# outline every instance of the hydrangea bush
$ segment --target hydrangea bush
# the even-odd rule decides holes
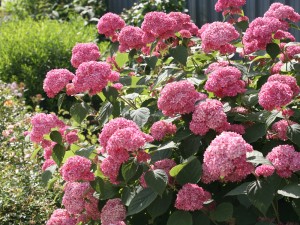
[[[63,208],[56,210],[48,220],[47,225],[70,224],[139,225],[143,224],[170,225],[207,225],[211,224],[262,225],[284,225],[299,224],[300,216],[300,154],[299,65],[300,45],[289,32],[289,28],[298,29],[295,23],[300,21],[300,15],[291,8],[280,3],[273,3],[264,16],[249,22],[242,9],[246,0],[217,0],[216,11],[223,13],[224,21],[206,24],[199,28],[191,21],[188,15],[178,12],[149,12],[140,27],[127,26],[118,14],[108,13],[101,17],[97,26],[98,32],[111,40],[109,55],[100,52],[94,43],[80,43],[73,47],[71,63],[76,69],[75,75],[66,69],[53,69],[47,74],[43,88],[50,98],[57,96],[59,108],[63,109],[65,96],[78,100],[69,111],[61,110],[63,119],[53,114],[40,113],[32,117],[32,128],[28,137],[43,148],[45,160],[43,178],[44,182],[58,182],[63,185],[64,194],[62,200]]]

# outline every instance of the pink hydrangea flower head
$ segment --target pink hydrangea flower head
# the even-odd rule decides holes
[[[80,156],[73,156],[69,158],[68,158],[62,167],[61,166],[60,172],[62,176],[65,181],[81,181],[79,180],[87,181],[91,181],[95,179],[95,178],[94,174],[90,171],[91,169],[91,164],[92,164],[90,160],[84,157]]]
[[[93,192],[95,191],[91,191],[86,195],[86,199],[85,204],[84,206],[87,217],[88,218],[90,218],[94,220],[99,220],[101,216],[101,213],[98,208],[98,203],[99,203],[98,199],[93,196]]]
[[[283,178],[287,178],[291,177],[292,173],[297,171],[300,170],[300,153],[295,151],[295,148],[291,145],[280,145],[274,148],[273,148],[271,152],[269,152],[266,158],[270,161],[275,168],[278,175]]]
[[[192,34],[191,35],[190,31],[186,30],[180,30],[179,33],[182,38],[191,38]]]
[[[190,123],[189,127],[192,132],[197,135],[204,135],[210,130],[208,129],[219,130],[225,130],[228,126],[227,117],[223,109],[223,105],[220,101],[216,100],[208,99],[205,101],[203,101],[198,104],[195,109],[192,116],[192,120]]]
[[[292,121],[283,120],[279,120],[281,121],[276,122],[273,124],[271,129],[272,133],[275,133],[275,135],[270,136],[274,139],[277,138],[284,141],[288,140],[287,133],[288,127],[296,123]]]
[[[226,10],[226,9],[239,8],[246,4],[246,0],[218,0],[218,1],[215,5],[215,9],[218,13],[219,12]]]
[[[194,105],[199,96],[198,92],[195,89],[194,85],[191,83],[185,80],[181,81],[169,83],[163,88],[158,99],[158,108],[162,111],[164,115],[169,116],[173,116],[177,114],[185,114],[190,113],[194,110],[195,106]]]
[[[126,216],[126,209],[124,205],[122,204],[121,199],[117,198],[113,199],[109,199],[106,203],[101,212],[101,224],[105,225],[109,225],[117,223],[121,224],[119,223],[124,220],[125,220]]]
[[[245,82],[241,79],[241,73],[237,68],[230,66],[226,66],[228,67],[222,67],[218,69],[215,70],[209,74],[208,79],[205,85],[204,89],[208,91],[212,92],[218,97],[235,96],[240,93],[244,93],[246,91],[245,86],[246,86]]]
[[[246,153],[253,151],[253,147],[245,141],[241,135],[233,132],[223,132],[214,139],[210,144],[204,153],[203,168],[203,174],[202,181],[205,183],[209,183],[213,181],[229,181],[234,182],[243,180],[244,178],[254,170],[253,165],[250,163],[246,162]]]
[[[227,61],[219,61],[217,62],[211,63],[205,71],[205,74],[208,74],[214,71],[223,67],[225,67],[229,66],[229,62]]]
[[[48,159],[43,163],[42,170],[43,171],[44,171],[48,168],[53,165],[56,165],[55,161],[52,159]]]
[[[276,18],[283,21],[288,20],[292,21],[293,22],[297,22],[300,20],[300,16],[292,7],[287,5],[283,5],[282,3],[277,2],[272,4],[268,10],[264,15],[264,17]]]
[[[205,202],[211,199],[211,194],[200,187],[196,184],[186,183],[178,192],[175,204],[175,207],[180,210],[189,211],[194,211],[202,209],[203,207],[204,202]]]
[[[89,182],[85,182],[81,183],[77,182],[67,182],[64,188],[64,195],[62,201],[62,203],[68,211],[69,213],[74,214],[79,214],[83,212],[84,210],[85,200],[85,196],[91,187],[90,186]]]
[[[271,82],[267,82],[262,86],[260,91],[258,95],[258,101],[261,106],[266,110],[271,111],[276,108],[279,108],[287,104],[292,100],[293,96],[293,92],[290,87],[289,85],[282,83],[278,81],[273,81]]]
[[[30,135],[31,142],[32,141],[38,143],[42,141],[43,141],[43,135],[48,134],[50,133],[52,128],[61,128],[65,126],[66,126],[63,121],[59,120],[59,119],[56,115],[52,114],[38,113],[31,118],[32,129]]]
[[[100,58],[101,54],[100,54],[98,46],[94,43],[79,43],[75,45],[72,50],[72,54],[71,63],[73,67],[78,68],[81,63],[91,61],[96,61]]]
[[[44,150],[44,159],[47,160],[51,158],[54,146],[58,143],[55,142],[44,140],[39,144],[41,144]]]
[[[119,81],[120,77],[120,73],[115,71],[112,71],[108,78],[108,80],[112,82],[116,82]]]
[[[261,165],[259,166],[255,169],[255,173],[257,176],[261,176],[268,177],[272,175],[274,173],[275,169],[272,165]]]
[[[144,151],[138,151],[137,155],[136,156],[137,162],[142,163],[142,162],[146,162],[151,159],[151,155],[148,153]]]
[[[280,55],[280,59],[282,62],[286,62],[292,60],[295,56],[296,55],[300,54],[300,46],[289,46],[287,47],[286,48],[284,54],[282,54]]]
[[[166,13],[162,12],[150,12],[145,15],[144,20],[141,26],[142,29],[145,33],[143,39],[144,43],[149,43],[158,38],[162,39],[166,39],[174,35],[174,31],[176,27],[177,23],[176,20],[168,16]]]
[[[272,67],[270,72],[272,73],[270,74],[280,74],[281,72],[281,68],[284,64],[280,61],[278,62]]]
[[[272,42],[272,34],[276,33],[279,30],[285,31],[288,29],[288,25],[286,23],[282,23],[282,22],[275,18],[262,17],[258,17],[252,21],[246,31],[242,41],[243,41],[245,52],[243,53],[248,54],[249,54],[259,50],[265,50],[267,44]]]
[[[90,95],[93,95],[97,93],[102,91],[102,89],[106,87],[108,83],[109,79],[109,77],[112,73],[110,65],[104,62],[88,61],[90,62],[83,62],[83,63],[79,65],[78,69],[76,71],[76,75],[73,79],[72,81],[74,85],[74,89],[75,89],[77,93],[88,91]]]
[[[71,217],[71,216],[66,209],[56,209],[53,213],[48,221],[47,221],[46,225],[76,225],[76,219]]]
[[[128,120],[124,118],[115,118],[104,125],[102,131],[99,135],[99,139],[98,139],[100,144],[104,149],[105,150],[107,146],[108,141],[110,138],[117,130],[127,128],[133,128],[139,131],[140,130],[136,123],[131,120]]]
[[[135,49],[140,49],[145,46],[145,43],[144,43],[142,38],[144,34],[144,32],[141,28],[132,26],[125,26],[121,31],[118,38],[120,44],[119,49],[120,52],[124,52],[128,50]]]
[[[119,171],[121,164],[120,162],[115,160],[113,157],[109,156],[108,157],[104,159],[101,163],[100,167],[103,174],[110,179],[110,182],[114,184],[118,184],[117,178],[119,173]]]
[[[237,32],[232,24],[225,22],[214,22],[212,23],[207,25],[207,24],[202,27],[199,32],[202,43],[201,45],[204,52],[208,53],[212,51],[220,51],[221,54],[232,53],[236,50],[234,46],[229,43],[238,38],[239,38],[239,33]]]
[[[97,26],[98,32],[99,34],[103,34],[107,37],[111,37],[112,39],[112,41],[116,41],[118,36],[117,31],[122,29],[125,25],[125,22],[119,15],[112,13],[109,12],[102,16],[98,22]]]
[[[191,35],[196,35],[198,31],[198,27],[193,23],[192,23],[189,15],[184,13],[178,12],[170,12],[168,15],[168,16],[176,21],[176,25],[174,29],[174,32],[180,32],[181,34],[184,33]],[[188,37],[187,37],[185,38],[190,38]]]
[[[240,124],[230,124],[229,128],[226,130],[229,131],[234,132],[242,135],[245,134],[245,126]]]
[[[274,35],[274,39],[284,40],[288,39],[292,42],[296,41],[295,37],[290,33],[286,31],[278,30]]]
[[[159,140],[159,141],[163,139],[166,135],[170,135],[175,134],[177,129],[175,125],[171,123],[164,121],[157,121],[151,126],[150,131],[150,132],[152,136],[155,140]]]
[[[64,89],[69,82],[74,78],[74,74],[69,71],[70,70],[64,69],[55,69],[51,70],[47,73],[43,83],[43,88],[49,98],[52,98],[56,96],[60,91]]]
[[[119,91],[122,90],[123,86],[124,85],[120,83],[116,83],[111,86],[113,87],[117,90]]]
[[[65,138],[68,144],[71,144],[78,141],[79,137],[78,139],[78,132],[77,130],[73,130],[69,132],[65,135]]]

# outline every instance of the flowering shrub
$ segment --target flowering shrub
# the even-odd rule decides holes
[[[63,121],[53,114],[37,114],[32,119],[31,141],[41,145],[45,152],[44,177],[44,183],[57,171],[61,174],[59,178],[64,187],[63,208],[55,211],[47,224],[67,224],[97,222],[105,225],[118,224],[138,225],[143,224],[185,225],[234,224],[240,225],[295,224],[300,220],[299,172],[300,168],[299,149],[300,145],[299,74],[300,70],[298,50],[288,52],[288,48],[300,46],[288,31],[288,27],[297,28],[294,22],[300,21],[300,14],[280,3],[273,3],[266,15],[249,23],[241,8],[245,1],[217,1],[216,10],[222,12],[227,21],[208,24],[199,29],[185,13],[149,12],[140,27],[126,26],[121,17],[112,13],[105,14],[98,22],[98,31],[112,41],[110,52],[105,63],[97,60],[101,53],[91,46],[92,52],[86,51],[92,44],[74,47],[72,59],[76,58],[76,63],[71,62],[77,69],[74,76],[63,69],[59,80],[56,73],[47,74],[44,87],[49,97],[59,96],[59,108],[66,94],[79,101],[70,108],[70,119]],[[98,98],[101,107],[95,107],[92,98]],[[70,133],[72,142],[67,140]]]

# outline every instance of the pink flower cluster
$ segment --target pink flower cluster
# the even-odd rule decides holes
[[[227,10],[239,9],[241,7],[246,4],[246,0],[218,0],[218,1],[215,5],[215,9],[218,13],[219,12]]]
[[[226,66],[228,67],[220,67],[219,69],[215,69],[214,71],[209,74],[208,79],[205,85],[205,90],[212,92],[218,97],[235,96],[240,93],[244,93],[246,91],[245,87],[245,83],[241,78],[242,75],[240,71],[236,68],[231,66]]]
[[[300,46],[296,45],[292,46],[288,46],[285,48],[284,49],[284,53],[280,54],[280,59],[282,62],[286,62],[292,60],[296,55],[300,54]]]
[[[202,209],[203,207],[204,202],[205,202],[211,199],[211,194],[200,187],[196,184],[194,184],[186,183],[178,192],[175,204],[175,207],[180,210],[189,211],[194,211]]]
[[[173,116],[177,114],[185,114],[190,113],[194,110],[196,101],[202,99],[199,99],[199,94],[195,89],[194,85],[191,83],[187,81],[183,80],[184,81],[181,81],[169,83],[163,88],[157,101],[158,107],[161,111],[162,109],[162,113],[167,116]]]
[[[122,221],[126,218],[126,209],[124,205],[122,204],[121,199],[117,198],[113,199],[109,199],[106,203],[101,212],[101,224],[104,225],[113,225],[111,224],[117,225],[121,225],[126,224]]]
[[[222,68],[220,67],[225,67],[229,66],[229,62],[227,61],[220,61],[216,62],[209,64],[208,68],[205,70],[205,74],[208,74],[216,70]]]
[[[32,142],[41,143],[44,139],[44,137],[43,136],[50,133],[52,128],[61,128],[66,126],[64,122],[60,120],[59,119],[56,115],[52,114],[39,113],[39,114],[34,115],[31,119],[32,129],[30,133],[30,138]]]
[[[269,111],[270,111],[276,108],[279,108],[287,104],[292,101],[293,97],[297,95],[297,93],[298,95],[300,90],[295,78],[291,76],[276,74],[274,74],[268,78],[268,81],[262,86],[258,96],[259,100],[259,104],[265,109]]]
[[[283,3],[276,2],[271,5],[269,9],[264,15],[264,17],[276,18],[282,21],[284,21],[288,20],[294,22],[298,22],[300,19],[300,15],[294,11],[294,10],[291,6],[285,5],[281,4]]]
[[[154,139],[159,141],[164,139],[163,138],[167,135],[170,135],[175,134],[177,129],[175,125],[171,123],[164,121],[157,121],[151,126],[150,131],[151,134]]]
[[[268,177],[272,175],[274,173],[275,169],[272,165],[261,165],[259,166],[255,169],[255,173],[257,176],[261,176]]]
[[[106,13],[106,14],[102,16],[98,22],[97,26],[98,32],[99,34],[103,34],[107,37],[111,37],[112,41],[117,41],[118,35],[118,31],[122,29],[125,25],[125,23],[123,19],[118,15],[113,13]]]
[[[212,23],[203,25],[201,29],[199,30],[198,35],[202,41],[201,45],[204,52],[208,53],[212,51],[220,51],[221,54],[230,54],[235,52],[236,48],[231,44],[229,43],[239,38],[239,34],[236,30],[232,24],[225,22],[214,22]]]
[[[127,50],[136,49],[140,49],[145,46],[145,44],[143,40],[144,31],[141,28],[137,27],[129,26],[125,26],[121,31],[119,35],[118,40],[120,44],[119,49],[120,52],[124,52]]]
[[[205,183],[209,183],[213,181],[229,181],[234,182],[243,180],[247,175],[251,173],[254,169],[252,164],[246,161],[246,153],[253,151],[253,147],[244,140],[242,136],[236,133],[232,132],[223,132],[214,139],[204,153],[203,168],[203,174],[202,181]]]
[[[277,138],[284,141],[288,140],[287,133],[288,127],[293,124],[295,124],[295,122],[288,120],[280,120],[272,125],[271,131],[268,135],[267,137],[271,139],[277,139]]]
[[[300,153],[294,150],[296,149],[291,145],[280,145],[276,147],[271,150],[270,154],[269,152],[266,158],[270,161],[275,168],[278,175],[283,178],[287,178],[291,177],[292,173],[300,170]]]
[[[45,159],[47,160],[43,163],[42,170],[43,171],[44,171],[48,168],[53,165],[56,165],[55,161],[52,159]]]
[[[77,224],[77,220],[76,219],[71,217],[67,210],[63,209],[56,209],[53,213],[50,218],[47,222],[46,225],[75,225]]]
[[[227,117],[223,109],[223,105],[220,101],[212,99],[208,99],[205,101],[203,101],[198,104],[195,109],[192,116],[192,120],[190,123],[189,127],[190,129],[194,134],[203,136],[204,135],[211,129],[221,132],[228,129],[229,124],[227,121]]]
[[[60,168],[60,172],[62,176],[65,181],[91,181],[95,179],[95,178],[94,174],[90,171],[91,169],[91,164],[92,164],[90,160],[84,157],[80,156],[71,156],[73,157],[69,157],[62,167]]]
[[[64,69],[55,69],[51,70],[47,73],[43,83],[43,88],[49,98],[52,98],[56,96],[60,91],[64,89],[69,82],[74,78],[74,74],[69,71],[70,70]]]
[[[81,63],[86,62],[93,61],[97,61],[100,57],[101,56],[97,45],[93,43],[79,43],[75,45],[72,50],[72,54],[71,63],[73,67],[78,68]]]

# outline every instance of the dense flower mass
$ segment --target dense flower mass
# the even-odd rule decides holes
[[[284,84],[288,85],[293,92],[294,97],[295,96],[298,95],[300,91],[300,87],[298,86],[296,78],[295,78],[292,76],[276,74],[273,75],[272,75],[268,78],[268,82],[278,81],[279,82],[283,84]]]
[[[204,153],[203,168],[203,173],[202,182],[209,183],[216,180],[223,181],[229,181],[233,182],[240,181],[243,179],[254,170],[253,165],[246,161],[246,153],[253,151],[253,147],[244,140],[242,136],[236,133],[232,132],[223,132],[214,139]]]
[[[104,176],[108,177],[111,183],[116,184],[118,183],[118,180],[117,180],[119,172],[120,167],[122,163],[119,162],[121,161],[116,160],[111,156],[109,156],[103,160],[100,165],[100,168]]]
[[[274,148],[273,148],[271,152],[267,154],[267,159],[272,163],[276,170],[276,172],[279,176],[283,178],[287,178],[291,177],[292,173],[300,170],[300,153],[295,151],[295,148],[291,145],[280,145]]]
[[[255,173],[257,176],[261,176],[268,177],[272,175],[274,173],[275,169],[272,165],[261,165],[259,166],[255,169]]]
[[[118,40],[120,44],[119,49],[120,52],[124,52],[127,50],[136,49],[140,49],[145,46],[145,44],[142,39],[144,32],[141,28],[132,26],[125,26],[121,31],[119,35]]]
[[[38,143],[42,142],[43,140],[43,136],[50,133],[52,128],[60,128],[65,127],[65,125],[63,121],[59,120],[59,119],[56,115],[52,114],[39,113],[32,117],[31,121],[32,127],[32,129],[30,133],[30,137],[31,141]]]
[[[86,181],[90,181],[95,179],[94,174],[90,171],[91,169],[91,161],[88,159],[84,157],[80,156],[73,156],[67,159],[67,160],[61,168],[60,171],[62,176],[65,181],[79,181],[81,180]]]
[[[56,165],[55,161],[52,159],[47,159],[44,163],[42,167],[42,171],[44,171],[51,166]]]
[[[271,5],[269,9],[264,15],[264,17],[267,17],[276,18],[283,21],[288,20],[293,22],[297,22],[300,20],[300,16],[297,12],[296,13],[292,7],[287,5],[283,5],[282,3],[276,2]]]
[[[289,46],[285,48],[284,53],[283,52],[280,56],[280,60],[283,62],[286,62],[292,60],[296,55],[300,54],[300,46],[296,45],[294,46]],[[299,58],[298,56],[297,59]]]
[[[72,54],[71,63],[73,67],[78,68],[81,63],[91,61],[96,61],[100,58],[100,54],[99,49],[97,45],[93,43],[79,43],[75,45],[72,50]]]
[[[109,64],[103,62],[89,61],[90,62],[85,62],[79,65],[78,69],[76,71],[76,75],[73,79],[72,81],[74,86],[74,92],[77,93],[88,91],[90,95],[93,95],[97,93],[102,91],[103,88],[105,88],[110,80],[110,77],[112,73],[111,68]]]
[[[175,133],[176,133],[176,126],[174,124],[164,121],[157,121],[151,126],[150,131],[150,132],[152,136],[155,140],[161,140],[167,135],[171,135]]]
[[[223,67],[225,67],[229,66],[229,62],[227,61],[219,61],[217,62],[216,62],[209,64],[208,68],[205,70],[205,74],[208,74],[214,71]]]
[[[219,12],[226,10],[226,9],[239,8],[244,5],[246,4],[246,0],[218,0],[218,1],[215,5],[215,9],[218,13]]]
[[[168,16],[176,21],[176,24],[174,32],[184,32],[184,33],[188,32],[190,36],[191,35],[196,35],[198,31],[198,27],[193,23],[192,23],[189,15],[184,13],[178,12],[170,12],[168,15]]]
[[[258,101],[261,106],[265,109],[269,111],[271,111],[274,109],[279,108],[287,104],[292,100],[293,96],[293,92],[290,87],[289,85],[282,83],[278,81],[272,81],[266,83],[262,86],[258,96]]]
[[[109,199],[106,203],[101,212],[101,224],[105,225],[118,224],[122,224],[119,222],[122,222],[126,217],[126,209],[124,205],[122,204],[121,199],[117,198],[115,199]]]
[[[287,133],[288,127],[295,123],[295,122],[288,120],[280,120],[272,125],[271,132],[268,136],[271,139],[277,139],[277,138],[284,141],[288,140]]]
[[[54,70],[50,70],[46,75],[46,78],[44,79],[43,88],[49,98],[52,98],[56,96],[61,90],[65,88],[68,83],[74,78],[74,74],[69,71],[70,70],[64,69],[52,69]]]
[[[189,127],[192,132],[197,135],[204,135],[211,129],[215,130],[220,132],[227,129],[229,125],[227,121],[227,117],[223,109],[223,105],[220,101],[211,99],[207,99],[206,101],[203,101],[198,104],[195,109],[192,116],[192,120],[190,123]]]
[[[109,12],[102,16],[98,22],[97,27],[98,31],[100,34],[104,34],[107,37],[111,37],[112,41],[117,41],[118,34],[118,30],[120,30],[125,26],[125,22],[124,21],[119,15],[112,13]]]
[[[72,218],[66,209],[56,209],[53,213],[48,221],[47,221],[46,225],[76,225],[77,222],[75,218]]]
[[[163,114],[169,116],[173,116],[177,114],[185,114],[189,113],[193,111],[195,107],[194,105],[196,101],[199,97],[199,93],[195,90],[195,88],[192,83],[191,83],[187,81],[178,81],[180,82],[175,82],[169,83],[164,87],[160,94],[160,96],[158,99],[158,107],[161,111],[162,109]]]
[[[239,37],[239,33],[235,30],[234,26],[229,23],[225,22],[214,22],[212,23],[203,25],[198,34],[202,41],[202,44],[201,44],[203,51],[207,53],[213,51],[220,51],[221,55],[222,54],[232,53],[235,52],[235,47],[231,44],[229,43],[235,40]]]
[[[226,66],[228,67],[222,67],[218,69],[217,69],[209,74],[208,79],[205,85],[205,89],[208,91],[212,92],[217,96],[223,98],[221,97],[231,96],[235,96],[240,93],[244,93],[246,91],[245,87],[245,83],[241,78],[241,73],[237,68],[230,66]]]
[[[211,194],[200,187],[196,184],[192,184],[188,183],[183,186],[179,191],[176,198],[175,207],[180,210],[188,211],[192,211],[199,210],[203,208],[203,203],[211,199]]]

